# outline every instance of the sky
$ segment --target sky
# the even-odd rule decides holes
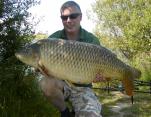
[[[31,8],[31,9],[28,11],[32,13],[32,17],[33,15],[35,18],[32,22],[40,20],[39,24],[35,27],[36,29],[36,33],[40,32],[43,33],[51,34],[58,30],[61,30],[63,27],[62,22],[60,18],[60,8],[63,3],[67,1],[68,0],[53,0],[55,1],[49,0],[41,0],[41,4]],[[76,2],[80,5],[82,11],[83,17],[81,22],[81,26],[87,30],[87,31],[92,32],[93,32],[94,26],[95,26],[92,20],[89,20],[87,17],[87,13],[90,9],[91,11],[91,4],[95,3],[95,0],[72,0]]]

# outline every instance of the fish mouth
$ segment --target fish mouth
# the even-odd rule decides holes
[[[18,58],[22,57],[21,56],[19,53],[15,53],[15,56]]]
[[[19,58],[17,59],[22,60],[23,57],[24,56],[19,53],[15,53],[16,58]]]

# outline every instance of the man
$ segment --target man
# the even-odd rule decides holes
[[[74,89],[67,84],[63,81],[52,78],[49,78],[45,77],[41,82],[41,87],[43,91],[46,96],[51,102],[55,106],[59,109],[61,113],[61,117],[70,117],[69,109],[67,107],[64,100],[67,98],[72,102],[72,105],[74,109],[75,115],[75,117],[101,117],[100,112],[101,114],[101,105],[99,101],[93,92],[91,88],[93,84],[72,84],[77,88],[74,88]],[[62,6],[60,10],[62,22],[64,27],[64,29],[56,32],[51,35],[50,35],[48,39],[55,38],[60,38],[68,40],[78,41],[96,44],[100,46],[99,40],[92,34],[83,29],[80,25],[80,23],[82,19],[82,15],[81,10],[79,6],[76,2],[72,1],[66,1]],[[96,77],[95,82],[99,81],[101,79],[99,75],[96,74]]]

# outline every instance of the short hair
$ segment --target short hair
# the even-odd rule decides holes
[[[76,2],[72,1],[69,1],[65,2],[61,7],[60,12],[61,14],[63,10],[64,11],[66,8],[71,7],[76,7],[81,13],[81,8],[80,7]]]

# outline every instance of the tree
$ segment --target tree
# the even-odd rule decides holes
[[[106,45],[114,50],[117,50],[121,52],[125,57],[131,61],[131,64],[136,65],[137,67],[141,67],[140,66],[144,69],[142,65],[140,64],[142,60],[146,60],[147,67],[147,71],[151,69],[151,58],[151,14],[150,16],[151,11],[150,6],[151,8],[151,1],[149,0],[101,0],[97,0],[95,4],[93,6],[93,10],[96,14],[98,19],[97,18],[97,23],[95,32],[97,36],[101,38],[105,45]]]
[[[46,33],[39,33],[41,32],[37,33],[35,36],[35,39],[40,40],[40,39],[44,39],[48,38],[49,35]]]
[[[1,60],[5,60],[10,57],[13,56],[14,52],[19,46],[28,41],[29,35],[31,35],[33,33],[31,29],[32,29],[32,25],[27,22],[27,18],[28,18],[30,14],[27,12],[28,8],[36,4],[37,3],[33,0],[19,0],[21,1],[15,0],[1,0],[0,3],[0,21],[1,19],[0,28],[0,48],[2,48],[0,52],[1,57],[0,55]]]
[[[33,116],[41,116],[45,115],[45,117],[50,116],[51,112],[46,112],[42,109],[47,109],[48,105],[47,106],[44,100],[40,94],[36,84],[36,80],[33,80],[34,76],[30,74],[30,69],[27,68],[29,67],[22,64],[22,63],[18,61],[14,55],[15,55],[16,50],[20,49],[25,44],[30,42],[30,41],[33,37],[31,36],[35,33],[34,32],[32,24],[28,22],[28,17],[29,19],[30,14],[28,11],[29,8],[40,3],[36,0],[0,0],[0,116],[5,117],[15,117],[26,116],[24,117]],[[28,76],[27,74],[28,71]]]
[[[119,48],[123,50],[123,46],[125,50],[132,51],[150,51],[151,47],[151,34],[150,30],[151,24],[151,17],[150,13],[151,11],[150,6],[151,8],[151,2],[147,0],[132,0],[134,1],[126,0],[107,0],[101,1],[103,0],[97,0],[95,6],[93,6],[93,9],[96,14],[97,14],[98,20],[97,25],[97,29],[105,30],[107,32],[104,32],[105,34],[106,35],[113,39],[117,44],[115,45],[119,45],[119,43],[122,47],[118,46]],[[98,34],[99,34],[103,33],[98,31],[97,30]],[[131,48],[131,50],[126,49],[128,48]]]

